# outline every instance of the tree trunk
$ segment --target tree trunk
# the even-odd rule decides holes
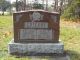
[[[48,10],[48,0],[46,0],[46,10]]]
[[[2,14],[4,17],[4,11],[3,9]]]
[[[42,0],[43,8],[42,8],[44,11],[44,0]]]
[[[16,0],[16,11],[18,11],[18,3],[17,5],[18,1],[19,0]]]
[[[63,0],[61,0],[60,5],[60,10],[59,8],[60,15],[62,13],[63,5]]]
[[[26,9],[25,10],[26,7],[26,0],[23,0],[24,8],[25,11]]]
[[[54,7],[56,12],[58,12],[58,0],[55,0],[55,6]]]

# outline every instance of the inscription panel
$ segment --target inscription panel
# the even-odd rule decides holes
[[[49,40],[47,39],[52,40],[52,29],[20,29],[20,39],[38,39]]]
[[[46,22],[25,22],[24,27],[25,28],[48,28],[48,23]]]

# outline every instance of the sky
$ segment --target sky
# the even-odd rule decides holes
[[[12,2],[10,3],[17,1],[15,0],[6,0],[8,1]]]
[[[11,0],[13,2],[17,0]]]

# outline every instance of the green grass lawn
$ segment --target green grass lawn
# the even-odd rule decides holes
[[[8,54],[8,44],[12,38],[13,36],[13,31],[12,24],[13,24],[12,20],[12,16],[0,16],[0,60],[31,60],[31,58],[30,57],[18,58],[14,57],[16,56],[12,56]],[[80,28],[76,28],[64,27],[61,25],[60,32],[60,38],[64,44],[65,51],[70,55],[71,60],[80,60]],[[41,58],[41,60],[50,60],[46,57],[42,57],[44,58]]]
[[[60,35],[60,37],[62,40],[64,44],[65,51],[70,55],[71,60],[80,60],[80,28],[74,29],[76,28],[67,28],[63,27],[65,28],[61,27],[60,32],[61,30]]]

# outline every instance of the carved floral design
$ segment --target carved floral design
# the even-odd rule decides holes
[[[34,14],[30,15],[30,19],[33,21],[38,21],[43,20],[43,15],[37,12],[33,12],[33,13]]]

